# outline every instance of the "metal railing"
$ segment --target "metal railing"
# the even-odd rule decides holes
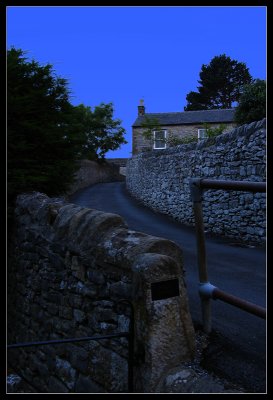
[[[203,330],[208,333],[211,332],[211,306],[210,299],[219,299],[252,314],[264,319],[266,318],[266,309],[227,293],[219,289],[210,283],[208,279],[205,239],[202,204],[203,197],[202,197],[204,189],[214,189],[218,190],[222,189],[227,190],[259,192],[266,192],[266,182],[233,181],[217,180],[197,178],[190,179],[190,186],[191,198],[193,202],[193,206],[195,222],[197,249],[197,255],[199,275],[199,292],[201,300],[202,315],[203,321]]]
[[[134,361],[134,310],[133,306],[131,302],[127,300],[121,300],[117,303],[127,303],[130,307],[129,328],[128,332],[120,332],[112,334],[105,335],[91,336],[76,338],[58,339],[54,340],[40,341],[30,342],[11,344],[7,345],[7,350],[14,349],[23,348],[37,346],[52,345],[56,345],[65,343],[69,343],[89,341],[95,340],[96,341],[106,339],[120,338],[124,337],[127,338],[128,342],[128,392],[133,394],[134,386],[134,377],[133,373]],[[37,389],[34,385],[27,380],[22,374],[20,374],[21,378],[36,389]],[[12,368],[16,369],[15,367],[11,365]]]

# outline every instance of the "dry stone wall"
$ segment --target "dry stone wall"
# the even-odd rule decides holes
[[[187,295],[184,282],[183,259],[182,251],[174,242],[129,230],[120,215],[106,213],[67,203],[61,199],[52,199],[41,193],[21,194],[16,201],[16,223],[9,260],[8,273],[8,344],[105,335],[128,331],[130,318],[130,307],[123,303],[118,304],[119,300],[130,301],[134,308],[135,335],[134,374],[134,392],[154,392],[166,371],[194,358],[195,346],[195,335],[188,307]],[[128,340],[121,338],[14,349],[8,350],[8,361],[35,387],[46,393],[116,393],[128,391]],[[153,285],[163,287],[165,296],[153,292]],[[175,282],[175,291],[167,294],[164,287]]]
[[[79,161],[80,165],[78,170],[75,175],[75,182],[71,186],[67,194],[70,195],[78,190],[97,183],[120,181],[124,181],[124,176],[120,174],[120,168],[118,164],[112,163],[110,159],[104,163],[99,163],[94,161],[88,160],[83,160]]]
[[[227,180],[262,182],[266,180],[266,119],[236,128],[215,138],[203,140],[197,144],[181,145],[163,150],[156,150],[139,154],[127,161],[126,185],[131,194],[147,206],[158,212],[166,214],[188,225],[194,225],[194,219],[189,187],[189,178],[203,178]],[[251,193],[243,192],[206,190],[204,194],[203,208],[204,222],[206,231],[227,237],[243,243],[258,245],[264,245],[266,238],[266,225],[265,221],[266,197],[264,193]]]

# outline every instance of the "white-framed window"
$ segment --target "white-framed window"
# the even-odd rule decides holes
[[[154,134],[154,144],[153,148],[156,149],[165,149],[166,147],[166,142],[167,130],[157,130],[153,132]]]
[[[207,134],[207,130],[202,128],[203,129],[198,129],[198,140],[206,139],[208,137]]]

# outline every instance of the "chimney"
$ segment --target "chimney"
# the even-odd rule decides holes
[[[140,103],[138,107],[138,116],[142,116],[145,115],[145,106],[143,105],[144,101],[142,98],[140,101]]]

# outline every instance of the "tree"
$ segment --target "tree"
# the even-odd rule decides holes
[[[104,161],[106,153],[110,150],[117,150],[122,144],[126,144],[127,142],[124,137],[125,129],[121,125],[121,120],[117,119],[113,119],[113,111],[114,113],[113,103],[107,103],[109,104],[102,103],[92,111],[91,107],[81,104],[74,109],[78,120],[81,125],[83,139],[83,143],[81,147],[81,156],[91,160]]]
[[[43,66],[34,60],[28,61],[21,49],[10,48],[7,53],[7,174],[8,202],[12,203],[18,193],[29,191],[41,191],[51,195],[55,195],[65,192],[73,180],[73,176],[76,169],[76,161],[79,148],[72,130],[68,131],[69,119],[73,108],[69,101],[69,93],[66,80],[56,76],[50,64]]]
[[[244,86],[242,95],[239,100],[239,103],[236,109],[235,114],[235,121],[239,124],[244,124],[249,123],[260,120],[266,117],[266,80],[255,79],[252,83]]]
[[[186,97],[187,105],[184,109],[186,111],[199,110],[220,109],[231,108],[235,103],[239,101],[244,85],[252,82],[252,78],[246,65],[246,64],[232,59],[224,54],[214,57],[208,65],[203,64],[201,68],[198,92],[190,91]]]
[[[120,120],[113,120],[113,104],[102,104],[91,111],[91,108],[83,105],[72,106],[69,100],[69,92],[66,80],[57,76],[50,64],[43,66],[34,60],[30,61],[25,57],[25,53],[20,49],[11,48],[7,53],[7,137],[8,175],[8,201],[11,205],[18,193],[30,191],[40,191],[50,195],[56,195],[65,193],[73,181],[76,170],[78,166],[77,160],[84,157],[92,159],[104,159],[105,153],[109,150],[115,150],[123,143],[127,143],[123,136],[125,131],[120,125]]]

